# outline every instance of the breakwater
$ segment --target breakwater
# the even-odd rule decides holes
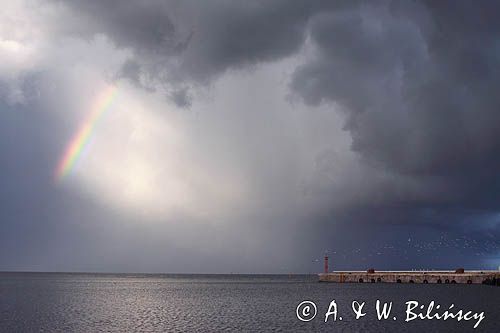
[[[366,271],[341,271],[326,273],[319,273],[319,282],[346,283],[396,283],[449,284],[479,284],[500,285],[500,271],[409,271],[379,271],[370,270]]]

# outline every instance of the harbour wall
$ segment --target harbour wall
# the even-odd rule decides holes
[[[319,282],[347,283],[411,283],[434,284],[481,284],[500,285],[500,271],[466,271],[462,273],[458,273],[454,271],[378,271],[374,272],[360,271],[337,271],[339,272],[323,273],[319,273]]]

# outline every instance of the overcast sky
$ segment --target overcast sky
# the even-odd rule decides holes
[[[136,272],[261,273],[315,272],[322,270],[321,257],[328,251],[333,269],[410,269],[499,268],[500,260],[500,59],[500,7],[493,1],[361,1],[140,1],[60,1],[14,0],[3,3],[0,17],[0,270]],[[88,124],[87,140],[64,175],[56,174],[74,139]],[[87,121],[99,109],[98,121]],[[108,98],[110,102],[101,107],[98,101]]]

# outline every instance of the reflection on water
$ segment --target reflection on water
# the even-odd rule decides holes
[[[486,318],[475,331],[493,332],[500,331],[500,288],[480,285],[413,285],[383,284],[336,284],[318,283],[315,276],[186,275],[69,274],[53,273],[0,273],[0,332],[94,332],[99,331],[122,332],[172,332],[269,331],[295,332],[312,331],[371,331],[375,332],[428,331],[472,331],[473,322],[422,320],[404,323],[405,302],[412,299],[426,304],[432,300],[447,307],[453,302],[456,307],[477,311],[485,311]],[[318,316],[310,322],[299,322],[295,313],[296,306],[303,300],[313,300],[318,306]],[[375,300],[393,301],[394,314],[399,320],[378,321],[374,309]],[[324,315],[332,298],[337,302],[342,321],[323,323]],[[366,301],[366,316],[356,321],[350,307],[352,300]]]

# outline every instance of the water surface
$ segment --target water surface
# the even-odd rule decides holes
[[[252,275],[182,275],[106,274],[30,273],[0,273],[0,332],[219,332],[223,331],[254,332],[264,331],[295,332],[313,331],[328,332],[458,332],[463,331],[500,332],[500,287],[478,285],[356,284],[340,284],[318,283],[316,276]],[[456,309],[484,311],[486,317],[475,331],[473,321],[414,320],[405,324],[405,303],[409,300],[416,300],[426,305],[433,300],[447,309],[453,302]],[[304,300],[314,301],[318,310],[317,316],[310,322],[300,322],[296,316],[296,306]],[[375,303],[377,299],[394,302],[390,320],[379,321],[376,316]],[[328,306],[334,298],[338,306],[339,314],[343,320],[323,322]],[[355,321],[351,306],[352,300],[365,301],[367,316]]]

